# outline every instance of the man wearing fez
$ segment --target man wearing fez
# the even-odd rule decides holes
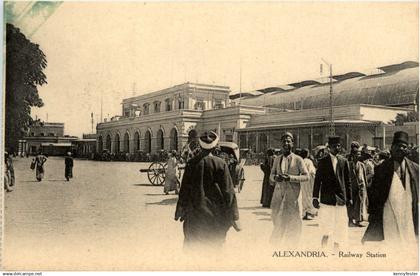
[[[393,244],[397,244],[406,248],[412,246],[417,247],[416,239],[418,236],[418,176],[419,174],[418,165],[407,158],[408,134],[402,131],[394,133],[391,149],[391,158],[387,159],[376,168],[371,187],[369,191],[369,225],[363,237],[362,241],[384,241]]]
[[[224,243],[228,230],[232,226],[238,231],[240,230],[239,223],[239,216],[236,197],[233,184],[228,166],[224,160],[218,157],[213,156],[212,152],[217,145],[219,140],[218,135],[213,132],[206,132],[199,137],[199,144],[201,148],[201,152],[188,161],[184,172],[175,215],[175,220],[183,221],[184,239],[184,247],[187,249],[206,249],[211,251],[220,249]]]
[[[301,182],[309,180],[308,173],[304,162],[302,158],[292,152],[293,144],[293,136],[290,132],[286,132],[281,138],[282,142],[283,153],[275,158],[270,176],[271,181],[275,186],[271,203],[272,214],[272,218],[274,226],[270,241],[273,245],[279,245],[286,247],[291,245],[298,246],[301,234],[302,223],[300,210],[298,200],[301,188],[300,186]]]
[[[340,245],[346,244],[347,238],[348,219],[346,206],[352,206],[352,194],[349,173],[349,165],[348,160],[338,154],[341,149],[340,137],[333,136],[328,138],[329,149],[330,153],[325,157],[319,161],[318,169],[315,178],[313,194],[313,204],[315,208],[319,208],[319,222],[322,234],[322,246],[324,247],[330,242],[334,245],[334,249],[338,250]]]
[[[356,141],[351,142],[351,151],[348,157],[349,164],[350,170],[350,179],[352,191],[352,195],[353,205],[349,206],[348,207],[349,227],[364,227],[361,223],[363,221],[367,221],[367,181],[366,170],[364,164],[360,160],[361,155],[361,151],[360,144]]]

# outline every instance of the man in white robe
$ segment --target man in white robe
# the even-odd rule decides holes
[[[302,226],[301,212],[298,201],[300,192],[300,183],[309,179],[306,167],[302,158],[291,151],[293,147],[293,136],[290,132],[286,132],[282,137],[283,153],[275,158],[270,176],[270,180],[275,186],[271,203],[272,214],[272,218],[274,226],[270,241],[273,245],[282,246],[283,249],[292,246],[296,249],[299,245]]]
[[[407,158],[408,133],[401,131],[395,133],[391,149],[391,158],[386,160],[376,168],[372,183],[372,188],[368,191],[369,207],[369,225],[365,233],[362,241],[382,241],[391,246],[397,246],[404,249],[417,247],[418,231],[418,165]]]

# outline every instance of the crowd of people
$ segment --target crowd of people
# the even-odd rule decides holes
[[[356,141],[352,142],[348,154],[343,150],[339,136],[329,136],[327,145],[321,145],[312,150],[294,148],[294,135],[288,131],[281,137],[282,145],[281,151],[269,149],[261,166],[264,176],[260,201],[263,207],[270,208],[273,225],[273,230],[269,240],[273,245],[296,248],[301,240],[302,220],[318,219],[321,233],[320,245],[337,249],[346,247],[349,227],[367,227],[361,242],[383,241],[408,245],[415,245],[418,237],[418,147],[410,145],[407,132],[395,132],[390,150],[379,150],[360,143]],[[173,151],[169,153],[164,190],[165,195],[172,191],[179,195],[174,218],[183,222],[184,246],[189,249],[205,246],[209,249],[220,249],[225,241],[228,230],[232,227],[237,231],[241,230],[237,201],[232,178],[238,160],[228,155],[219,155],[217,146],[220,138],[213,132],[204,132],[201,136],[191,137],[181,156],[185,166],[182,180],[179,181],[177,152]],[[12,191],[15,183],[13,160],[6,151],[5,158],[4,188],[8,192]],[[47,157],[40,151],[31,164],[31,169],[35,170],[36,179],[41,182],[44,177]],[[73,176],[73,159],[70,152],[65,159],[65,178],[68,182]]]
[[[312,151],[305,149],[294,149],[294,135],[288,131],[281,137],[282,147],[280,154],[271,148],[267,152],[266,159],[261,165],[264,176],[260,201],[263,207],[271,208],[273,228],[270,240],[271,244],[285,248],[299,248],[301,239],[303,220],[317,219],[320,227],[320,246],[337,250],[346,248],[348,244],[348,227],[366,227],[361,243],[380,241],[410,245],[416,244],[418,233],[418,164],[413,152],[416,148],[410,146],[407,132],[395,132],[390,151],[381,151],[355,141],[351,143],[350,151],[346,153],[342,148],[340,136],[330,136],[327,145],[318,146]],[[215,155],[218,136],[213,132],[206,132],[189,144],[187,150],[187,160],[174,219],[183,221],[184,243],[185,248],[194,248],[219,249],[225,241],[227,231],[232,227],[238,231],[241,231],[237,202],[228,163]]]
[[[381,151],[376,147],[362,146],[356,141],[351,143],[350,152],[346,153],[342,148],[340,137],[336,136],[329,137],[328,144],[316,147],[311,153],[308,149],[293,149],[293,135],[288,132],[282,136],[282,151],[277,155],[272,148],[267,151],[265,160],[261,165],[264,176],[260,201],[263,207],[271,208],[274,227],[271,240],[275,244],[284,246],[297,244],[300,236],[302,220],[318,219],[322,234],[321,246],[330,246],[337,249],[347,244],[348,227],[367,227],[362,242],[385,240],[392,242],[415,242],[418,232],[418,148],[409,143],[408,134],[401,131],[395,133],[390,151],[385,150]]]

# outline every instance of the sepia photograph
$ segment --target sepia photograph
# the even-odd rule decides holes
[[[250,1],[3,1],[3,95],[2,99],[3,137],[3,181],[0,267],[2,271],[385,271],[419,271],[419,148],[419,3],[415,1],[396,2],[378,1],[279,1]]]

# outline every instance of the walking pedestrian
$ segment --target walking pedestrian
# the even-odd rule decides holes
[[[272,197],[274,189],[274,186],[270,184],[270,176],[272,167],[274,160],[274,150],[272,149],[268,149],[265,158],[264,163],[261,164],[260,167],[264,174],[261,197],[260,202],[263,206],[261,207],[270,208],[271,204]]]
[[[68,182],[71,179],[69,178],[73,178],[73,168],[74,160],[73,160],[71,152],[67,152],[67,156],[65,158],[65,177]]]
[[[306,168],[308,172],[308,177],[309,177],[308,181],[304,181],[301,183],[302,191],[301,197],[302,203],[302,214],[303,220],[309,220],[313,218],[317,215],[317,211],[314,207],[312,203],[312,197],[314,182],[315,175],[316,173],[316,169],[312,161],[309,157],[309,150],[305,148],[301,150],[301,155],[300,155],[303,159]]]
[[[7,162],[8,154],[9,153],[5,152],[4,167],[4,188],[6,191],[7,192],[11,192],[14,190],[11,187],[10,183],[11,183],[10,179],[11,179],[10,175],[10,171],[9,171]]]
[[[36,178],[38,181],[42,181],[42,180],[44,176],[44,165],[47,160],[47,159],[43,154],[41,150],[40,150],[38,154],[35,159]]]
[[[176,158],[176,154],[177,154],[175,150],[173,150],[169,155],[169,160],[168,158],[166,173],[165,177],[164,192],[166,195],[171,191],[175,191],[175,194],[178,194],[178,186],[179,182],[178,177],[178,162]]]
[[[322,237],[321,245],[324,247],[331,243],[336,251],[347,242],[347,237],[348,219],[346,205],[352,205],[352,196],[349,175],[349,165],[347,160],[338,154],[341,149],[340,137],[336,136],[330,136],[328,142],[329,154],[319,161],[314,183],[313,198],[313,204],[315,208],[319,208],[318,214]]]
[[[279,156],[275,158],[271,172],[270,177],[271,182],[275,185],[271,204],[272,214],[272,219],[274,227],[271,235],[270,242],[275,245],[280,245],[283,247],[294,246],[298,246],[300,239],[302,226],[301,213],[298,200],[302,182],[309,180],[308,172],[302,158],[292,152],[294,138],[290,132],[287,132],[281,137],[283,149],[283,153]]]
[[[14,169],[13,160],[9,153],[7,152],[5,152],[5,160],[7,168],[9,175],[9,182],[11,187],[15,185],[15,176]]]
[[[363,221],[367,221],[367,180],[365,167],[363,163],[359,160],[361,156],[361,150],[360,145],[357,141],[351,142],[351,152],[348,157],[350,173],[350,180],[351,184],[353,205],[348,206],[349,227],[362,227],[365,226],[360,223]]]
[[[199,139],[199,144],[202,149],[200,154],[189,160],[186,166],[179,195],[175,216],[175,220],[179,219],[183,223],[184,239],[184,249],[205,249],[205,252],[213,252],[221,249],[226,238],[226,234],[232,225],[237,231],[240,230],[239,221],[239,215],[234,188],[227,164],[221,158],[214,156],[211,152],[216,146],[219,139],[216,133],[212,132],[205,132]]]
[[[394,133],[391,149],[391,158],[387,159],[376,168],[369,194],[369,225],[363,237],[362,241],[383,241],[393,247],[397,246],[402,249],[418,249],[418,194],[419,184],[418,180],[419,174],[418,165],[407,158],[408,134],[402,130]]]

